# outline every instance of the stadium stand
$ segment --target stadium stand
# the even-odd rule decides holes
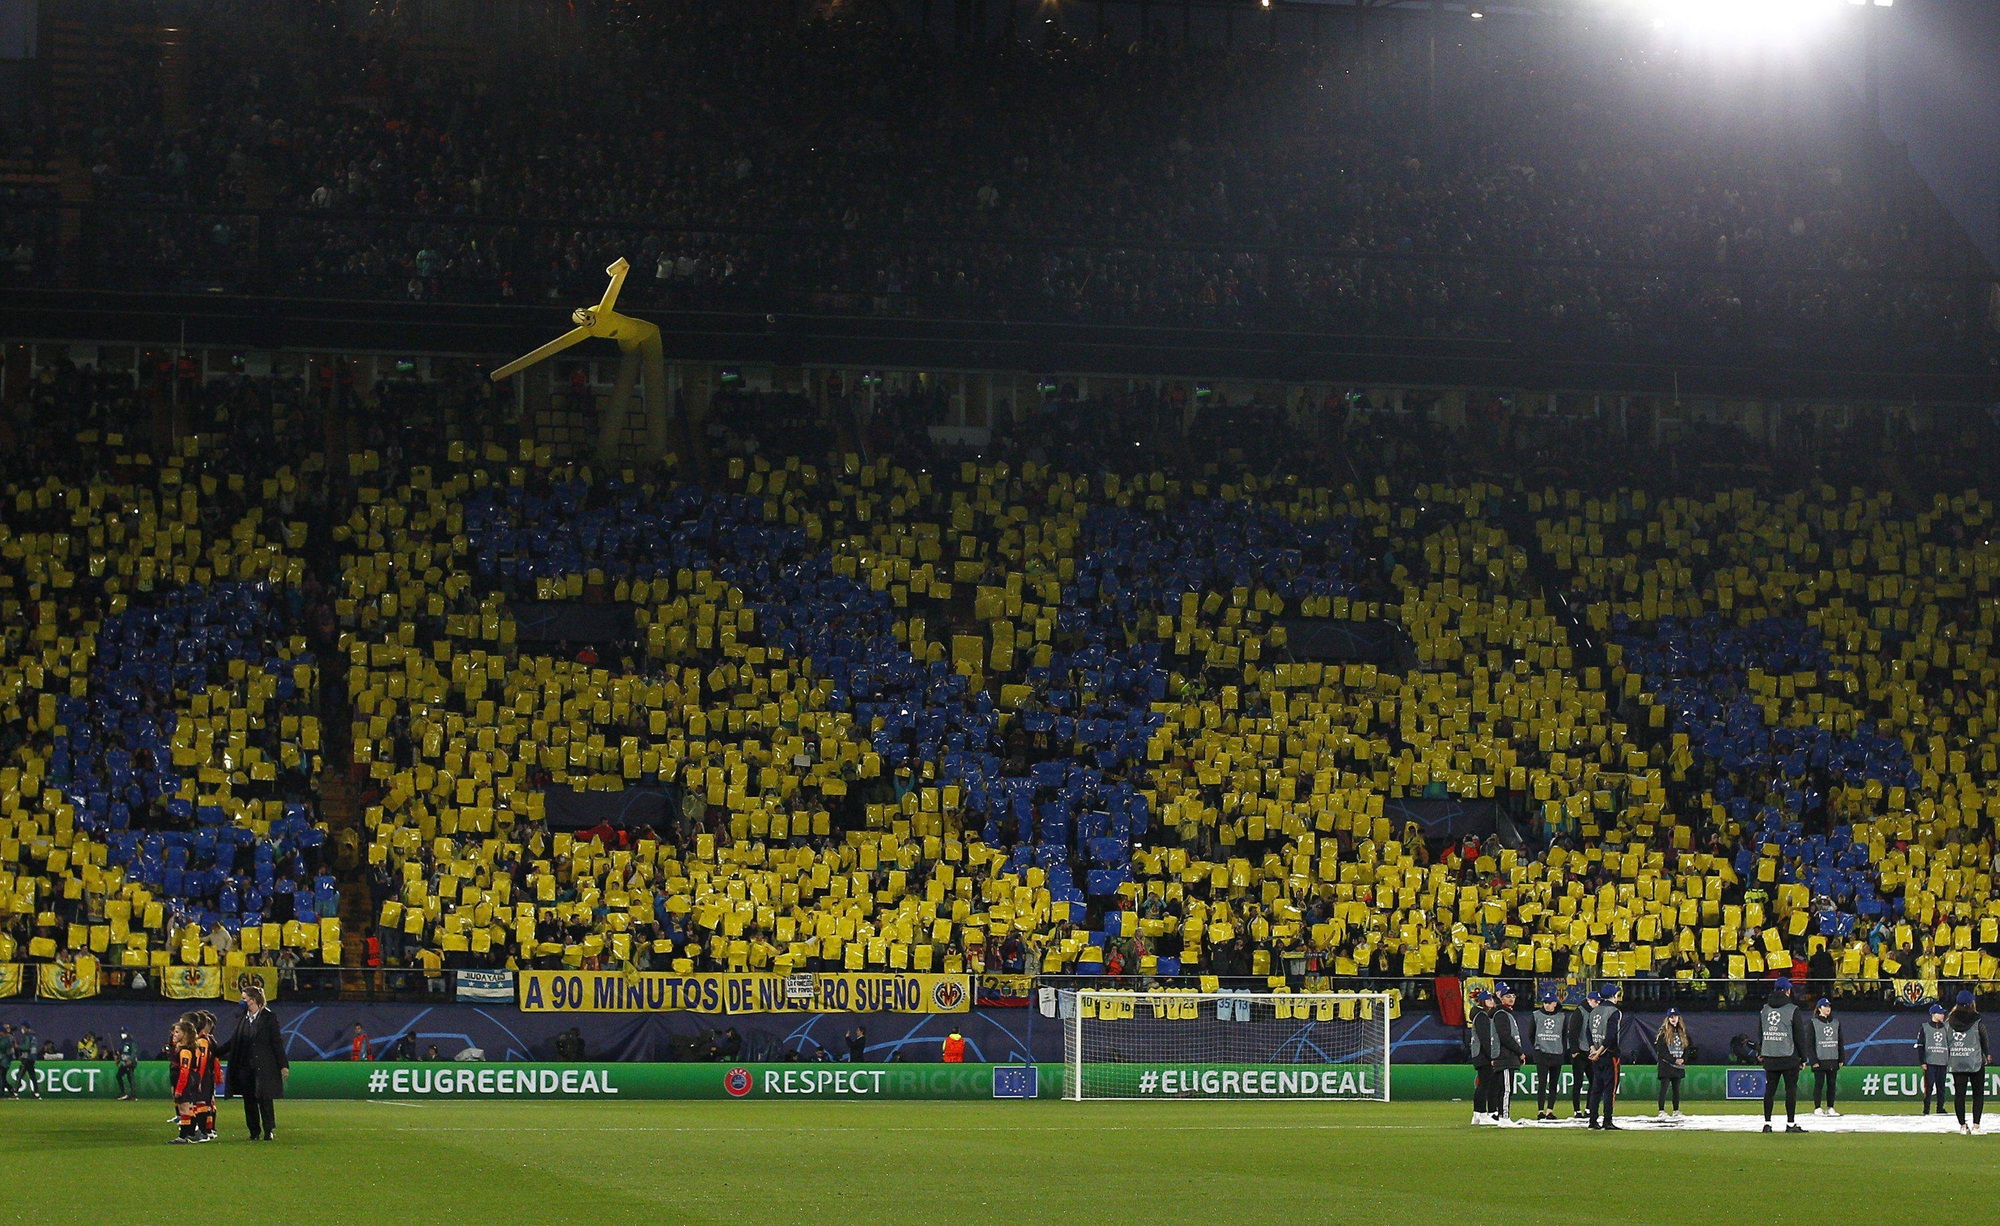
[[[1975,491],[1938,495],[1919,511],[1887,496],[1821,486],[1778,499],[1737,492],[1707,499],[1625,496],[1564,506],[1542,522],[1544,537],[1610,642],[1634,716],[1671,736],[1670,765],[1691,809],[1705,807],[1736,842],[1733,867],[1751,897],[1792,936],[1824,937],[1836,948],[1839,974],[1877,976],[1883,967],[1922,966],[1925,978],[1983,975],[2000,929],[1991,898],[1994,739],[1990,616],[1984,610],[1996,563],[1987,536],[1992,506]],[[1730,957],[1731,967],[1755,970],[1784,944],[1769,937]],[[1740,931],[1758,927],[1746,904]]]
[[[690,454],[627,468],[584,461],[584,397],[545,431],[469,369],[351,389],[327,366],[287,379],[201,373],[174,355],[122,377],[48,363],[14,400],[1,494],[0,963],[98,958],[113,973],[184,965],[515,966],[704,970],[898,969],[1101,975],[1413,978],[1445,973],[1740,979],[1790,969],[1813,980],[2000,978],[1993,823],[2000,813],[1990,502],[1976,488],[2000,452],[1993,418],[1970,414],[1934,464],[1910,465],[1896,415],[1780,409],[1762,432],[1695,420],[1650,397],[1574,420],[1485,394],[1326,392],[1323,403],[1245,404],[1166,384],[998,405],[990,443],[962,454],[934,436],[945,396],[934,385],[824,401],[724,390]],[[1769,113],[1663,59],[1606,59],[1578,72],[1496,42],[1455,64],[1422,153],[1406,139],[1425,87],[1392,57],[1073,43],[914,53],[909,32],[848,18],[745,31],[713,5],[607,5],[579,29],[602,91],[579,94],[564,54],[495,81],[494,63],[340,24],[333,5],[217,3],[195,18],[196,104],[136,77],[99,100],[127,121],[91,128],[74,107],[37,116],[1,167],[3,275],[114,286],[190,285],[460,301],[591,298],[609,254],[635,256],[631,303],[679,308],[793,301],[834,312],[1657,343],[1965,355],[1981,339],[1970,246],[1923,191],[1813,99]]]
[[[634,259],[633,304],[1297,329],[1483,339],[1547,330],[1582,345],[1783,345],[1791,350],[1956,352],[1981,330],[1980,261],[1955,225],[1828,79],[1776,65],[1733,83],[1661,54],[1577,56],[1561,41],[1487,39],[1446,50],[1434,75],[1385,50],[1118,45],[1062,37],[1046,47],[935,47],[907,28],[850,13],[826,21],[773,20],[763,6],[660,4],[606,8],[568,21],[566,51],[537,35],[457,50],[399,36],[393,19],[350,21],[337,5],[209,5],[193,15],[188,42],[202,89],[185,102],[145,79],[119,79],[87,107],[52,110],[29,136],[74,158],[82,180],[64,199],[92,205],[81,274],[106,283],[495,302],[578,296],[615,254]],[[24,232],[14,262],[42,281],[65,276],[62,245]],[[895,100],[929,98],[922,119]],[[87,128],[92,106],[119,118]]]
[[[67,403],[78,409],[9,453],[5,553],[9,709],[7,759],[0,776],[7,919],[0,929],[0,955],[30,961],[90,959],[116,967],[233,964],[266,954],[341,961],[337,890],[312,808],[321,758],[315,655],[300,628],[308,619],[304,522],[283,517],[300,493],[301,474],[218,441],[213,451],[191,437],[179,454],[156,456],[119,435],[73,428],[94,388],[80,376],[67,387],[53,379],[36,390],[41,408]]]
[[[1345,480],[1244,471],[1240,450],[1181,462],[1159,447],[1102,446],[1151,410],[1112,399],[1075,407],[1076,430],[1044,439],[1039,420],[983,460],[767,454],[750,433],[731,435],[713,470],[595,471],[528,441],[464,440],[356,453],[344,474],[323,474],[294,421],[283,445],[208,435],[157,462],[115,436],[87,434],[68,470],[43,464],[54,434],[27,439],[9,483],[12,702],[21,719],[7,774],[11,956],[35,962],[89,950],[113,966],[344,959],[337,841],[319,817],[322,709],[352,723],[331,738],[367,790],[350,850],[385,964],[742,969],[895,968],[1122,974],[1422,976],[1442,971],[1737,978],[1796,965],[1823,979],[1984,976],[1994,949],[1989,631],[1978,602],[1995,570],[1981,499],[1737,488],[1663,497],[1633,484],[1597,492],[1450,476],[1483,442],[1353,406]],[[1287,624],[1396,624],[1406,654],[1363,664],[1293,659]],[[519,642],[520,615],[629,605],[631,631],[602,640]],[[144,414],[79,373],[38,388],[43,408],[129,421]],[[257,382],[239,377],[204,391],[197,415],[256,402]],[[663,797],[642,821],[620,822],[588,800],[633,791]],[[1426,824],[1443,801],[1485,816],[1476,836]],[[1264,418],[1307,469],[1343,462],[1284,429]],[[347,660],[329,709],[317,660]],[[550,818],[578,796],[590,825]]]
[[[916,474],[888,462],[733,459],[719,491],[586,479],[574,466],[495,453],[423,475],[370,512],[370,536],[404,504],[430,506],[347,575],[347,598],[431,615],[378,618],[354,688],[383,802],[369,813],[387,885],[383,922],[457,951],[592,966],[1022,968],[1052,972],[1422,974],[1457,965],[1484,972],[1725,975],[1837,955],[1841,975],[1881,977],[1949,956],[1933,936],[1898,930],[1910,872],[1848,819],[1881,813],[1887,835],[1938,786],[1848,708],[1813,703],[1733,760],[1719,744],[1741,720],[1692,733],[1641,658],[1686,632],[1669,617],[1652,648],[1619,629],[1587,664],[1505,524],[1582,495],[1514,493],[1483,483],[1330,489],[1281,480],[1089,475],[979,464]],[[637,604],[645,658],[506,656],[511,599],[627,599]],[[690,799],[660,827],[581,838],[548,830],[536,783],[591,790],[680,781]],[[1411,669],[1291,662],[1279,614],[1396,620],[1414,640]],[[1506,801],[1533,836],[1525,848],[1448,846],[1386,816],[1385,802],[1424,797]],[[1731,630],[1703,627],[1703,651],[1777,674],[1806,625],[1760,615]],[[1734,784],[1690,784],[1694,741],[1740,776],[1789,768],[1792,792],[1760,812]],[[1546,519],[1527,535],[1565,575],[1590,542],[1569,550]],[[1689,707],[1740,675],[1684,668]],[[1841,822],[1807,803],[1812,786],[1842,788]],[[1882,959],[1878,918],[1907,957]]]

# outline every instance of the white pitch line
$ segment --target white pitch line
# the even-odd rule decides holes
[[[1273,1124],[1265,1125],[1097,1125],[1000,1127],[987,1125],[914,1126],[910,1125],[858,1126],[853,1131],[937,1133],[966,1132],[1020,1133],[1026,1131],[1153,1132],[1166,1131],[1209,1132],[1232,1131],[1452,1131],[1452,1126],[1363,1124]],[[434,1127],[398,1127],[395,1131],[419,1133],[452,1132],[481,1133],[551,1133],[562,1132],[657,1133],[764,1132],[785,1131],[822,1134],[829,1130],[825,1127],[793,1125],[750,1126],[557,1126],[553,1127],[487,1126],[461,1127],[442,1125]]]
[[[1040,1122],[1015,1126],[938,1124],[934,1125],[857,1125],[855,1131],[912,1133],[1133,1132],[1181,1132],[1420,1131],[1459,1134],[1469,1130],[1463,1124],[1269,1123],[1195,1125],[1107,1124],[1069,1124]],[[672,1126],[668,1125],[528,1126],[398,1126],[395,1131],[414,1133],[752,1133],[786,1132],[824,1134],[827,1127],[775,1123],[762,1125]],[[1821,1121],[1807,1132],[1822,1135],[1951,1135],[1958,1130],[1924,1125],[1900,1126],[1901,1116],[1848,1116],[1843,1121],[1847,1128]],[[1670,1125],[1638,1120],[1622,1126],[1626,1131],[1661,1133],[1756,1132],[1762,1125],[1761,1117],[1747,1114],[1736,1116],[1709,1116]],[[1553,1125],[1527,1124],[1523,1131],[1562,1132],[1585,1130],[1566,1121]],[[430,1106],[436,1104],[382,1104],[391,1105]]]

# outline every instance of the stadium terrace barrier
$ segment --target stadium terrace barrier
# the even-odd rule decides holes
[[[420,1056],[434,1046],[440,1059],[478,1048],[489,1060],[530,1061],[556,1058],[558,1038],[573,1029],[589,1059],[638,1064],[705,1061],[710,1044],[734,1029],[738,1061],[775,1063],[814,1056],[820,1047],[837,1057],[847,1055],[846,1035],[860,1025],[870,1061],[935,1061],[945,1036],[956,1029],[966,1039],[971,1059],[988,1062],[1060,1062],[1063,1022],[1034,1008],[980,1008],[956,1014],[826,1012],[752,1015],[686,1012],[611,1014],[527,1013],[509,1004],[438,1003],[433,1005],[351,1002],[318,1003],[282,1000],[274,1003],[291,1060],[303,1063],[346,1057],[353,1026],[361,1025],[378,1060],[406,1037]],[[185,1002],[120,1003],[0,1000],[0,1020],[31,1022],[39,1034],[65,1050],[86,1031],[111,1037],[126,1029],[149,1054],[189,1004]],[[1887,1010],[1842,1009],[1850,1066],[1911,1067],[1921,1014],[1915,1009]],[[1462,1064],[1465,1032],[1428,1009],[1407,1008],[1391,1027],[1392,1058],[1400,1076],[1404,1067]],[[1683,1014],[1702,1061],[1736,1059],[1733,1048],[1755,1037],[1758,1017],[1745,1006],[1735,1011]],[[1620,1048],[1636,1061],[1651,1060],[1651,1041],[1664,1011],[1656,1006],[1628,1007]],[[210,1003],[226,1024],[240,1008],[227,1001]]]
[[[494,1061],[556,1060],[559,1038],[573,1030],[587,1058],[622,1063],[671,1063],[705,1059],[710,1044],[734,1030],[738,1060],[750,1062],[813,1056],[820,1046],[841,1057],[848,1054],[846,1035],[857,1026],[864,1028],[869,1061],[937,1061],[943,1039],[955,1029],[967,1040],[969,1058],[989,1062],[1059,1060],[1061,1053],[1060,1023],[1026,1009],[997,1009],[955,1014],[823,1013],[748,1015],[684,1012],[613,1014],[525,1013],[508,1004],[311,1003],[281,999],[273,1003],[289,1058],[299,1064],[346,1058],[357,1023],[369,1037],[371,1055],[379,1061],[406,1038],[419,1056],[435,1046],[438,1058],[452,1058],[470,1047]],[[129,1031],[144,1054],[153,1054],[190,1003],[0,1001],[0,1018],[18,1025],[25,1020],[64,1050],[86,1032],[109,1036]],[[226,1001],[208,1002],[227,1028],[241,1007]]]
[[[445,970],[433,976],[419,969],[301,966],[278,975],[258,967],[274,1002],[523,1004],[522,987],[531,980],[544,986],[537,1009],[577,1013],[690,1011],[748,1013],[798,1011],[799,1003],[771,986],[775,976],[740,973],[644,974],[543,970]],[[1432,1009],[1442,980],[1436,977],[1334,976],[1306,972],[1304,956],[1281,955],[1276,976],[1214,976],[1201,973],[1102,975],[950,975],[908,972],[827,972],[813,975],[813,1007],[831,1011],[869,1008],[869,1000],[895,996],[913,984],[923,988],[922,999],[882,1005],[883,1012],[961,1012],[968,1008],[1034,1005],[1037,989],[1252,991],[1385,991],[1400,993],[1405,1014]],[[1637,978],[1621,980],[1628,1012],[1678,1008],[1685,1013],[1753,1010],[1769,991],[1769,980]],[[1807,993],[1830,996],[1842,1012],[1914,1009],[1929,999],[1949,999],[1960,987],[1983,990],[1975,980],[1847,979],[1807,983]],[[183,981],[148,968],[104,966],[94,990],[66,998],[73,1002],[158,1001]],[[628,789],[618,793],[549,793],[550,821],[558,822],[557,808],[573,802],[587,807],[580,821],[620,823],[621,805],[655,803],[667,790]],[[1451,821],[1479,810],[1478,801],[1390,801],[1395,819]],[[1581,1003],[1584,984],[1561,976],[1501,975],[1520,990],[1524,1008],[1544,985],[1558,988],[1567,1004]],[[0,1000],[37,995],[37,964],[0,963]],[[174,992],[175,999],[235,999],[235,982],[230,976],[215,973],[204,990]],[[600,1003],[598,984],[657,981],[661,994],[632,1001],[630,992],[608,990]],[[559,1010],[550,984],[559,975],[589,989],[565,994]],[[1467,975],[1457,980],[1461,992],[1491,984],[1493,978]],[[971,994],[935,995],[937,985],[962,984]],[[733,984],[740,1008],[726,1008]]]
[[[286,1093],[291,1100],[443,1099],[478,1101],[804,1100],[853,1101],[929,1101],[1062,1096],[1064,1065],[780,1063],[713,1064],[324,1062],[294,1064]],[[1327,1101],[1348,1101],[1365,1095],[1359,1081],[1371,1073],[1332,1066],[1229,1066],[1244,1099],[1307,1097],[1299,1083],[1314,1074]],[[1842,1073],[1842,1103],[1875,1106],[1909,1105],[1920,1098],[1920,1074],[1914,1070],[1851,1068]],[[37,1068],[37,1084],[46,1098],[114,1098],[117,1094],[114,1064],[51,1060]],[[1393,1101],[1470,1101],[1473,1071],[1462,1066],[1397,1067],[1392,1076]],[[1761,1100],[1761,1069],[1726,1066],[1690,1067],[1681,1095],[1683,1104]],[[1166,1063],[1129,1066],[1134,1097],[1172,1099],[1223,1067]],[[1637,1115],[1653,1111],[1657,1077],[1651,1067],[1627,1067],[1620,1078],[1621,1112]],[[138,1095],[146,1099],[169,1098],[167,1063],[145,1060],[135,1076]],[[1532,1070],[1514,1074],[1515,1115],[1532,1115]],[[2000,1071],[1988,1070],[1988,1095],[2000,1098]],[[1570,1083],[1565,1070],[1561,1099],[1566,1109]]]

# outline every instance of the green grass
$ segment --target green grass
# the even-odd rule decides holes
[[[1885,1135],[1808,1136],[1470,1129],[1464,1104],[898,1103],[394,1104],[281,1102],[278,1145],[246,1143],[235,1102],[221,1104],[225,1139],[203,1147],[169,1146],[166,1103],[0,1102],[0,1222],[164,1226],[510,1223],[794,1223],[837,1226],[1040,1221],[1304,1226],[1329,1221],[1449,1224],[1473,1212],[1497,1222],[1764,1224],[1800,1213],[1818,1224],[1899,1220],[1949,1209],[1955,1217],[2000,1196],[2000,1138]]]

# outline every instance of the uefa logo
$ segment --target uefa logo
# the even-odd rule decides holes
[[[932,1003],[937,1010],[943,1012],[955,1011],[963,1004],[965,997],[965,987],[958,978],[944,978],[937,981],[932,990]]]
[[[745,1068],[737,1067],[729,1070],[725,1077],[724,1088],[729,1095],[736,1098],[741,1098],[750,1094],[753,1087],[753,1074]]]

